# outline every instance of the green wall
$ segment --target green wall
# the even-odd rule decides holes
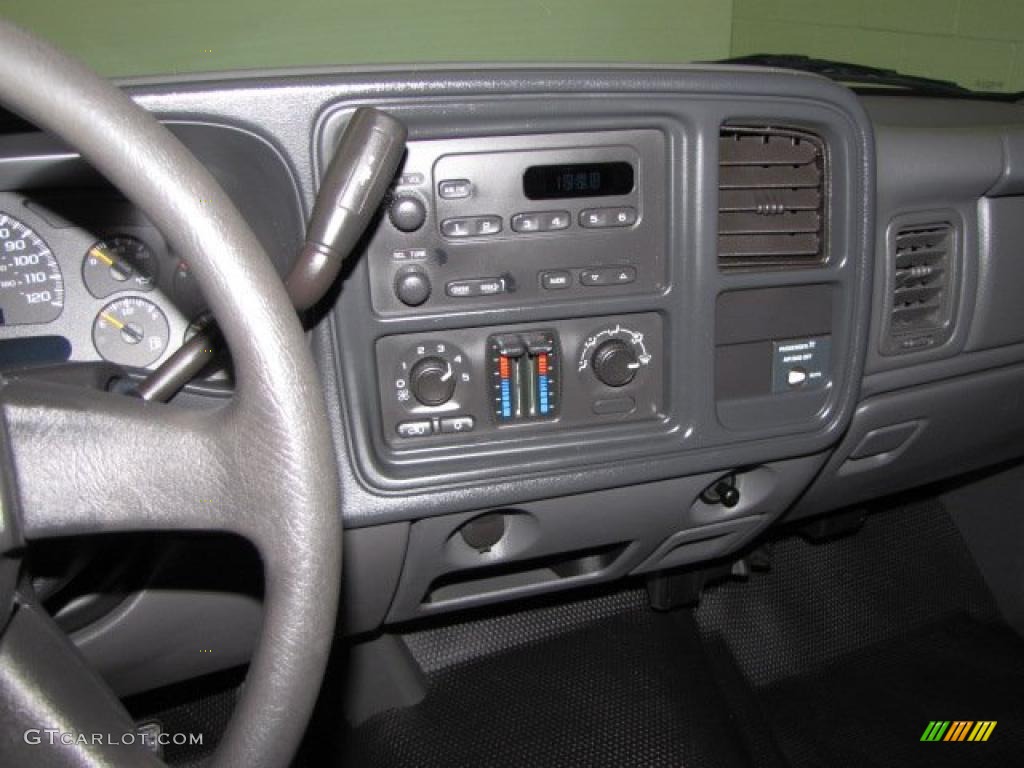
[[[230,3],[219,0],[0,0],[0,13],[36,29],[110,76],[260,67],[436,61],[601,61],[680,62],[706,60],[755,52],[792,52],[885,66],[912,73],[957,80],[970,87],[989,90],[1024,90],[1024,0],[240,0]]]
[[[812,55],[897,69],[904,72],[953,80],[978,90],[1024,90],[1024,0],[735,0],[732,45],[734,55],[756,52],[803,52]]]
[[[0,0],[0,13],[38,31],[77,54],[107,75],[178,72],[233,68],[428,61],[630,61],[673,62],[727,56],[731,31],[732,0],[445,0],[202,0]]]

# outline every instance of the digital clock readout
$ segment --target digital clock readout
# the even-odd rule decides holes
[[[630,193],[634,186],[634,170],[632,164],[625,162],[609,162],[603,163],[535,166],[528,167],[524,175],[524,191],[527,198],[533,200],[539,200],[622,195]]]

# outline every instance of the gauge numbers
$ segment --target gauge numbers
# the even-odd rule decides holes
[[[162,310],[150,301],[136,297],[125,297],[111,302],[100,311],[93,324],[93,340],[98,353],[108,361],[122,366],[143,368],[155,362],[166,350],[170,337],[169,322]]]
[[[0,211],[0,326],[50,323],[58,318],[64,306],[64,289],[63,278],[59,265],[46,243],[31,229],[18,220]]]

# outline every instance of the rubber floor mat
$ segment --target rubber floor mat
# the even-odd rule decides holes
[[[633,611],[560,635],[433,674],[427,698],[414,708],[379,715],[354,732],[345,764],[355,766],[444,766],[448,768],[524,768],[532,766],[614,768],[626,766],[746,766],[754,764],[744,752],[742,739],[713,679],[694,623],[649,612]]]
[[[708,589],[697,609],[659,615],[646,608],[639,590],[428,629],[406,638],[429,677],[428,696],[415,707],[383,713],[346,735],[344,746],[332,748],[338,764],[363,767],[472,768],[650,767],[753,766],[760,768],[820,766],[1024,766],[1024,641],[999,622],[994,603],[952,521],[940,506],[928,503],[873,516],[856,536],[814,545],[794,537],[776,542],[772,572]],[[988,742],[922,742],[921,738],[930,721],[997,721]],[[331,765],[321,751],[311,765]]]
[[[858,534],[815,546],[793,536],[775,543],[773,571],[744,583],[727,583],[708,591],[695,613],[710,658],[720,672],[728,705],[744,720],[743,729],[759,753],[780,755],[784,764],[798,768],[806,766],[1024,766],[1024,641],[1000,622],[996,606],[955,525],[940,504],[928,502],[872,515]],[[920,742],[931,721],[997,721],[986,743]]]

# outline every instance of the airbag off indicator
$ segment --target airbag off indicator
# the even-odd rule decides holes
[[[488,340],[488,354],[492,380],[493,410],[498,424],[554,419],[557,415],[559,401],[560,355],[556,333],[547,330],[493,335]]]
[[[821,336],[773,342],[772,392],[777,393],[805,389],[819,389],[828,385],[830,378],[830,362],[831,336]]]

